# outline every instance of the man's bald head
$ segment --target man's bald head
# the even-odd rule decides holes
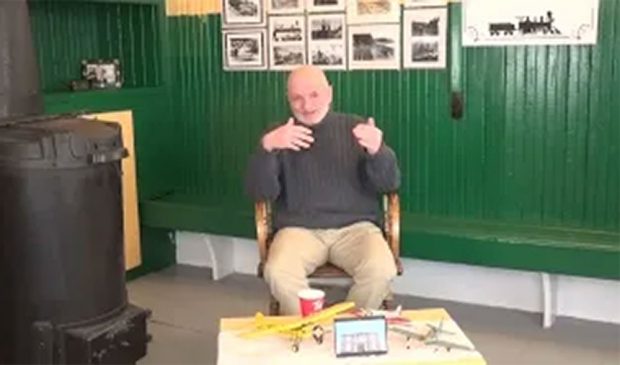
[[[288,88],[289,88],[296,83],[305,82],[309,80],[314,82],[317,86],[321,86],[325,87],[329,86],[328,81],[323,71],[319,68],[313,65],[305,65],[299,67],[295,69],[289,74],[288,81]]]
[[[292,71],[289,76],[287,86],[289,104],[293,113],[298,120],[305,124],[312,125],[320,122],[329,110],[332,99],[332,90],[324,73],[320,68],[310,65],[304,65]]]

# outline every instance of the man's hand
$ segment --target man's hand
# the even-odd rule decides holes
[[[360,145],[365,148],[370,155],[373,155],[377,153],[382,144],[382,131],[375,126],[375,121],[371,116],[366,123],[361,123],[357,125],[353,128],[353,134],[357,140]]]
[[[312,134],[312,130],[304,126],[296,125],[295,126],[293,118],[289,118],[286,124],[284,124],[268,133],[262,138],[262,145],[265,150],[270,152],[276,149],[291,149],[297,151],[309,148],[314,141]]]

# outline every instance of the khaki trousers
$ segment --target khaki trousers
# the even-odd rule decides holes
[[[356,306],[371,309],[377,309],[390,292],[390,282],[396,275],[396,269],[392,253],[380,229],[371,222],[359,222],[346,227],[335,229],[308,229],[297,227],[288,227],[278,231],[269,250],[269,256],[264,271],[264,276],[274,297],[279,301],[282,315],[300,314],[299,301],[297,295],[298,291],[309,287],[307,276],[317,268],[328,261],[344,269],[353,279],[354,283],[349,292],[347,300],[355,302]]]

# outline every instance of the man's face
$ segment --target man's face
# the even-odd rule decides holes
[[[307,125],[311,125],[319,123],[328,112],[332,99],[332,90],[331,86],[323,84],[314,78],[303,77],[299,77],[291,81],[288,88],[288,98],[291,110],[296,119]]]

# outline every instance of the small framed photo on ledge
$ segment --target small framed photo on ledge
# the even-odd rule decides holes
[[[88,82],[91,89],[97,89],[120,88],[122,85],[122,79],[120,63],[119,59],[111,59],[107,60],[101,59],[88,59],[86,60],[82,60],[82,78]]]

